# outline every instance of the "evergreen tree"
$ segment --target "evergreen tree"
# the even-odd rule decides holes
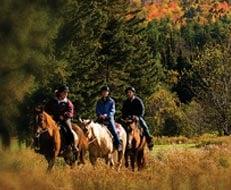
[[[84,116],[93,116],[95,111],[95,104],[100,86],[106,84],[110,86],[114,97],[118,103],[117,111],[120,109],[125,87],[128,85],[134,85],[142,95],[148,95],[153,89],[159,75],[157,74],[160,69],[160,65],[157,67],[155,63],[159,59],[153,57],[145,41],[144,19],[133,15],[129,19],[128,4],[124,1],[113,0],[107,3],[103,2],[93,1],[82,2],[76,1],[72,2],[65,10],[65,21],[61,32],[57,41],[57,46],[65,51],[57,52],[60,57],[64,55],[69,64],[71,75],[68,82],[72,87],[72,97],[79,113]]]

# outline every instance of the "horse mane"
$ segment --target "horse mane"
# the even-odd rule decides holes
[[[44,111],[43,113],[44,119],[45,124],[46,128],[51,129],[58,129],[58,127],[56,123],[50,115]]]
[[[56,123],[50,115],[44,111],[43,114],[44,118],[44,122],[46,127],[47,128],[50,135],[54,140],[55,150],[55,155],[58,156],[61,146],[61,139],[59,129]]]

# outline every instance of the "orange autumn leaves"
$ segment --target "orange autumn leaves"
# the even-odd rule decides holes
[[[226,15],[231,15],[231,5],[225,1],[221,2],[211,1],[213,0],[204,1],[190,2],[186,5],[184,5],[178,0],[173,1],[169,0],[162,0],[164,1],[160,1],[153,3],[144,5],[147,20],[150,21],[154,19],[159,20],[164,18],[168,18],[170,19],[175,23],[179,23],[184,24],[185,22],[185,16],[187,11],[192,10],[196,13],[193,17],[193,18],[198,20],[198,22],[202,24],[206,24],[209,21],[215,21],[221,17],[225,16]]]
[[[175,2],[171,1],[173,2],[162,3],[164,2],[158,3],[154,3],[146,5],[145,4],[145,8],[147,13],[147,20],[152,21],[150,20],[157,19],[161,19],[167,17],[171,18],[172,20],[176,20],[180,18],[184,14],[181,7],[180,6],[178,2]]]

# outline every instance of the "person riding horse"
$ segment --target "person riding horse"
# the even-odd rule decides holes
[[[45,111],[52,116],[55,121],[60,124],[64,132],[64,136],[66,136],[65,140],[67,141],[68,145],[73,145],[74,151],[78,151],[77,145],[76,142],[77,136],[73,130],[72,127],[72,123],[71,121],[73,117],[74,113],[74,107],[71,101],[67,98],[68,96],[69,91],[69,87],[65,85],[61,85],[55,92],[55,97],[50,100],[45,106]]]
[[[143,102],[140,98],[135,95],[136,91],[134,87],[127,87],[125,91],[127,98],[124,102],[122,108],[122,119],[127,120],[125,119],[132,118],[135,116],[138,117],[140,125],[142,128],[148,144],[148,146],[150,150],[152,149],[154,145],[153,143],[153,139],[149,131],[149,129],[143,117],[144,117],[145,110]]]
[[[101,97],[97,102],[96,109],[97,121],[100,123],[107,123],[106,125],[111,133],[113,135],[115,148],[119,150],[122,148],[119,138],[116,132],[115,119],[114,121],[115,107],[115,103],[113,99],[109,96],[110,90],[108,86],[103,86],[102,88],[101,86],[100,93]]]

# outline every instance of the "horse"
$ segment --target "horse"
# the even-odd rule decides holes
[[[42,154],[48,162],[48,166],[47,171],[51,171],[54,165],[55,161],[58,156],[63,157],[66,163],[72,167],[73,167],[79,156],[80,160],[79,165],[80,163],[84,164],[84,155],[88,147],[88,142],[81,128],[76,125],[77,124],[72,124],[73,129],[77,135],[78,152],[74,152],[72,149],[72,145],[68,145],[58,125],[49,114],[44,111],[43,108],[42,108],[37,107],[36,110],[35,115],[36,115],[35,119],[34,134],[34,144],[35,152]]]
[[[95,166],[98,158],[103,158],[105,159],[105,163],[108,164],[113,167],[115,164],[113,159],[113,155],[115,152],[115,150],[113,146],[113,137],[106,125],[94,122],[91,120],[83,120],[81,126],[85,134],[89,141],[88,147],[89,153],[89,159],[92,165]],[[127,141],[127,135],[125,130],[120,124],[116,123],[116,130],[122,144],[122,150],[118,151],[117,169],[120,170],[122,163],[126,147]]]
[[[146,163],[145,152],[145,146],[147,145],[146,138],[143,134],[143,132],[141,128],[139,126],[139,119],[135,117],[135,118],[127,120],[125,120],[126,125],[126,129],[128,137],[127,148],[126,146],[125,157],[125,166],[127,169],[130,165],[132,169],[132,171],[135,171],[135,166],[137,163],[138,171],[142,169],[145,165]]]

